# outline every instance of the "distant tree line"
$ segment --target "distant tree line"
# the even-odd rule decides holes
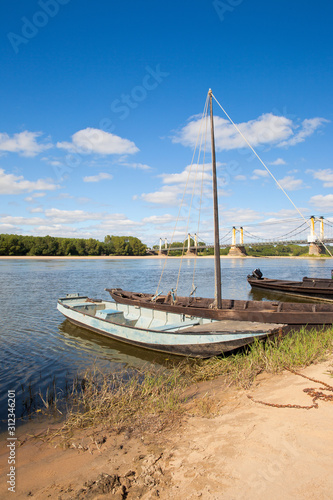
[[[309,253],[309,246],[307,245],[304,246],[295,244],[290,244],[286,245],[280,244],[275,245],[261,245],[245,246],[246,253],[250,256],[262,257],[269,256],[297,256],[304,255]]]
[[[37,236],[26,236],[10,234],[0,234],[0,255],[5,256],[87,256],[109,255],[130,256],[141,256],[147,254],[147,246],[142,243],[140,239],[130,236],[114,236],[106,235],[103,242],[92,238],[87,239],[77,238],[63,238],[48,236],[43,237]],[[308,254],[309,250],[308,244],[304,246],[292,244],[286,245],[279,244],[277,245],[259,245],[245,246],[246,253],[250,256],[262,257],[269,256],[298,256]],[[187,252],[187,240],[185,246],[183,242],[174,242],[171,246],[170,255],[177,256],[182,254],[182,250],[172,250],[172,248],[182,248],[184,245],[184,251]],[[205,244],[200,242],[198,245],[198,255],[214,255],[214,248],[206,248]],[[229,251],[229,246],[220,250],[220,255],[227,255]],[[156,253],[159,249],[159,245],[153,247]],[[329,251],[333,254],[333,247],[328,246]],[[194,246],[194,242],[191,238],[191,246]]]
[[[108,235],[104,238],[104,242],[91,238],[87,239],[77,238],[63,238],[48,236],[43,237],[37,236],[26,236],[10,234],[0,234],[0,255],[5,256],[87,256],[110,255],[129,255],[138,256],[146,254],[146,245],[141,242],[138,238],[129,236],[112,236]]]

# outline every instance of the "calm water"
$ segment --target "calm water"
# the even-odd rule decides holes
[[[22,399],[26,398],[30,387],[33,393],[44,392],[55,377],[58,387],[64,386],[66,380],[71,380],[76,374],[93,365],[115,371],[127,368],[139,367],[146,364],[165,365],[170,357],[127,346],[71,325],[56,309],[57,299],[75,291],[91,297],[109,299],[109,294],[103,290],[107,287],[117,287],[145,292],[155,292],[163,266],[164,260],[39,260],[13,260],[0,260],[1,287],[0,292],[0,347],[1,375],[0,420],[6,418],[7,394],[8,389],[15,389],[17,396],[17,418],[23,412]],[[223,297],[239,299],[277,299],[276,295],[266,296],[260,292],[252,293],[245,277],[259,266],[265,277],[299,280],[304,276],[330,277],[333,264],[330,260],[302,259],[222,259]],[[213,259],[197,259],[195,284],[198,296],[214,297],[214,278]],[[188,294],[192,285],[194,259],[183,259],[180,294]],[[169,261],[165,271],[161,289],[166,292],[176,284],[180,259]]]

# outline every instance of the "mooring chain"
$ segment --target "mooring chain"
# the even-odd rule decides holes
[[[293,370],[288,368],[285,369],[296,375],[298,375],[311,381],[320,384],[326,387],[320,387],[319,390],[312,388],[307,388],[302,390],[312,398],[312,403],[314,404],[308,406],[287,404],[278,404],[270,403],[259,400],[255,400],[251,395],[246,396],[254,402],[262,404],[268,406],[279,408],[286,408],[307,409],[318,408],[317,400],[320,399],[324,401],[333,401],[333,395],[327,395],[320,391],[326,390],[327,391],[333,391],[333,387],[326,383],[309,377]]]

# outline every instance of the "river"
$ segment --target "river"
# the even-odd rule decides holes
[[[155,292],[164,264],[164,259],[116,259],[112,260],[76,259],[13,259],[0,259],[1,288],[0,293],[0,351],[1,373],[0,418],[4,426],[7,412],[7,390],[15,390],[17,401],[17,418],[24,414],[25,404],[29,407],[29,400],[40,401],[38,394],[39,390],[45,395],[46,388],[55,381],[60,390],[80,372],[95,364],[100,368],[115,371],[147,365],[163,366],[170,357],[113,341],[70,324],[56,309],[57,299],[74,292],[96,298],[110,298],[105,288],[114,287],[143,292]],[[266,296],[259,292],[253,294],[245,278],[255,268],[260,268],[265,277],[300,280],[303,276],[330,277],[332,264],[331,259],[291,258],[222,258],[222,294],[224,298],[265,300]],[[194,282],[198,296],[214,297],[214,259],[205,258],[191,259],[183,258],[179,294],[188,294],[192,284],[194,266],[196,270]],[[163,275],[162,290],[167,293],[177,282],[180,259],[169,259]],[[268,298],[281,298],[274,295]]]

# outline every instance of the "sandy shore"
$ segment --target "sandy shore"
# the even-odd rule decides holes
[[[148,433],[142,430],[117,434],[110,430],[96,429],[78,433],[70,441],[70,447],[64,450],[56,440],[46,443],[30,436],[46,430],[38,424],[18,428],[17,435],[22,445],[16,448],[16,498],[57,499],[114,498],[171,500],[178,499],[277,500],[332,499],[333,485],[332,463],[333,449],[333,401],[318,400],[318,409],[276,408],[253,402],[246,396],[272,403],[285,404],[311,405],[311,398],[302,390],[309,387],[319,389],[321,385],[286,371],[276,376],[261,374],[250,390],[224,389],[221,379],[195,387],[196,398],[190,402],[186,417],[180,422],[171,423],[168,429]],[[310,377],[333,386],[333,379],[327,371],[332,368],[332,361],[314,365],[300,371]],[[8,444],[1,440],[1,499],[13,498],[13,494],[6,491]]]

